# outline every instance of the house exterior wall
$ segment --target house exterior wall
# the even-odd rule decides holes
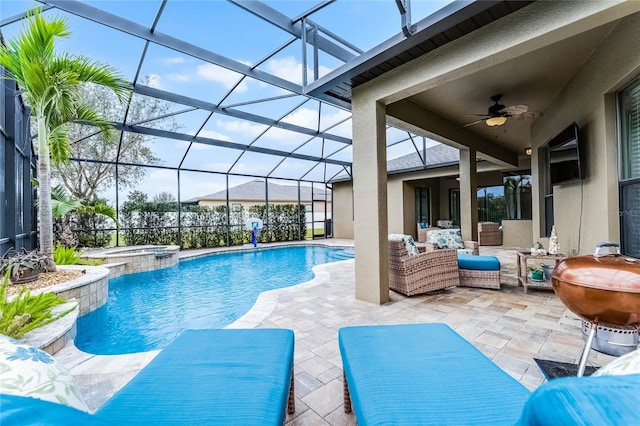
[[[554,186],[554,219],[562,253],[571,255],[592,253],[596,243],[603,241],[620,242],[617,158],[615,92],[640,73],[640,51],[637,47],[637,42],[640,38],[640,14],[636,13],[621,20],[581,69],[571,82],[565,86],[545,112],[544,116],[532,126],[532,147],[541,147],[573,121],[579,125],[581,139],[586,149],[586,177],[584,181]],[[544,236],[544,208],[543,199],[545,187],[539,176],[541,170],[538,150],[534,149],[534,181],[533,185],[534,213],[532,242]]]

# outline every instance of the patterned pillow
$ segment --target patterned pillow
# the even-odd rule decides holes
[[[419,254],[419,251],[413,239],[410,235],[398,234],[389,234],[387,238],[391,241],[403,241],[405,245],[407,251],[410,256],[414,256]]]
[[[453,228],[453,221],[451,220],[438,220],[437,223],[437,227],[444,229],[449,229]]]
[[[592,376],[617,375],[640,374],[640,349],[638,349],[620,357],[606,365],[600,368],[592,374]]]
[[[89,409],[71,375],[65,368],[56,362],[52,356],[45,352],[17,341],[4,335],[0,335],[0,374],[2,378],[0,382],[0,393],[31,397],[70,406],[89,413]]]
[[[437,244],[440,249],[446,248],[455,249],[465,249],[464,243],[462,239],[460,229],[442,229],[440,230],[434,230],[428,233],[428,242]]]

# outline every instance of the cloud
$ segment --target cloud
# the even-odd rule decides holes
[[[261,134],[267,127],[266,125],[252,123],[247,121],[237,120],[226,121],[220,120],[216,120],[216,127],[228,131],[226,132],[235,133],[245,137],[254,138]]]
[[[302,63],[298,62],[292,55],[278,59],[274,58],[266,62],[265,69],[270,73],[293,83],[302,84]],[[324,66],[319,66],[319,78],[331,71],[331,69]],[[307,66],[307,77],[308,81],[313,80],[313,70]]]
[[[180,64],[185,63],[185,59],[181,57],[168,57],[161,60],[161,61],[163,65],[169,65]]]
[[[200,132],[199,136],[227,141],[232,141],[232,138],[227,135],[223,133],[221,133],[215,130],[204,130]]]
[[[212,64],[201,64],[196,69],[196,73],[200,78],[222,84],[226,89],[232,89],[241,77],[241,74],[235,72]],[[243,82],[233,91],[240,93],[246,92],[248,90],[248,86],[246,80],[241,81]]]
[[[235,173],[257,175],[255,176],[265,175],[271,171],[275,166],[271,164],[259,164],[244,162],[242,160],[235,164],[231,172]]]

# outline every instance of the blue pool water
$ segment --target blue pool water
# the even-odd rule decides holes
[[[108,301],[104,306],[79,318],[77,324],[78,329],[75,344],[80,350],[95,354],[124,354],[165,348],[182,330],[189,328],[221,328],[233,322],[244,314],[252,307],[260,293],[272,289],[287,287],[313,279],[312,267],[319,264],[353,258],[353,251],[325,247],[295,246],[211,255],[206,257],[180,261],[176,266],[159,270],[126,275],[110,280]]]

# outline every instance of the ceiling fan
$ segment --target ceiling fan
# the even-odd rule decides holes
[[[522,120],[526,118],[532,119],[541,116],[543,112],[529,110],[527,105],[516,105],[506,106],[499,103],[499,102],[503,95],[501,94],[491,96],[491,100],[495,103],[489,107],[487,114],[466,114],[470,116],[474,116],[483,117],[483,118],[467,124],[463,127],[468,127],[479,123],[484,122],[490,127],[500,126],[506,123],[507,119]]]

